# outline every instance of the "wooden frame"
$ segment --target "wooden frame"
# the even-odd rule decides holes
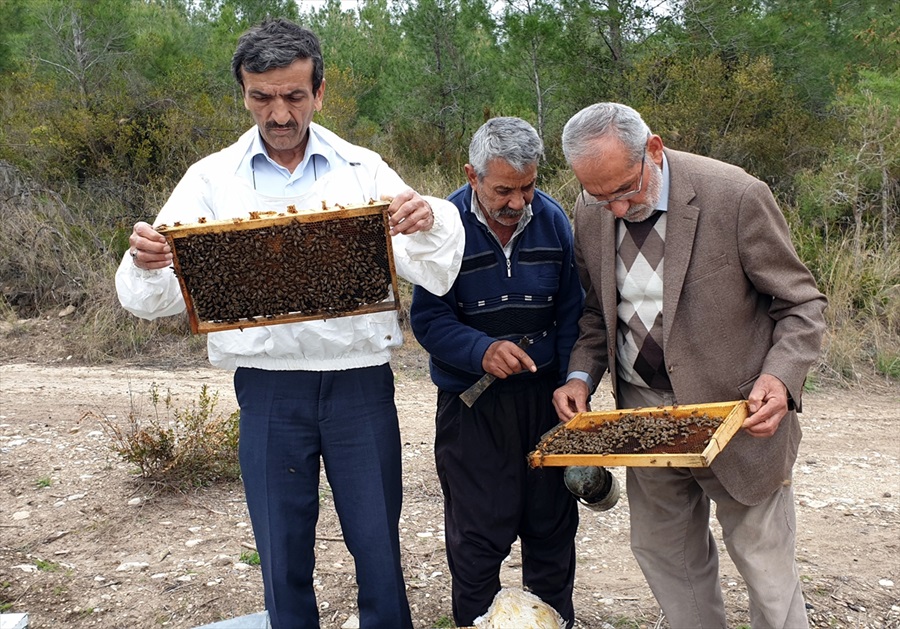
[[[399,309],[397,279],[388,221],[387,202],[372,202],[364,205],[301,210],[289,205],[284,212],[251,212],[248,217],[170,226],[161,225],[156,228],[167,240],[173,252],[173,264],[185,302],[193,334],[312,320],[318,320]],[[240,297],[242,315],[224,315],[222,308],[214,313],[203,295],[221,296],[229,291],[246,291]],[[357,294],[339,294],[340,285],[366,283],[379,286],[384,277],[383,299],[367,301]],[[359,248],[364,240],[384,245],[384,251],[378,250],[380,266],[374,268],[361,262]],[[228,243],[218,246],[200,265],[195,258],[203,258],[199,253],[190,253],[204,239]],[[315,307],[285,306],[291,299],[300,300],[301,293],[316,303]],[[266,273],[280,288],[277,300],[265,291]],[[348,232],[321,242],[315,235],[325,229]],[[257,229],[249,241],[243,233],[234,238],[228,235]],[[277,312],[265,312],[274,300],[278,302]],[[319,280],[322,273],[331,273],[333,281]],[[255,239],[260,245],[248,246]],[[229,282],[229,277],[242,279]]]
[[[705,414],[711,417],[721,417],[722,421],[701,452],[665,452],[658,448],[631,454],[544,454],[540,449],[559,436],[558,432],[549,433],[529,456],[531,467],[556,466],[596,466],[677,467],[708,467],[741,427],[749,412],[747,402],[743,401],[647,408],[625,409],[609,411],[579,413],[563,426],[566,430],[590,430],[603,423],[616,421],[626,415],[681,418]]]

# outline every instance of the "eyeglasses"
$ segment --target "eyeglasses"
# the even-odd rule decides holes
[[[647,146],[645,143],[642,155],[640,176],[637,188],[633,190],[626,192],[609,199],[603,200],[599,200],[595,197],[587,193],[582,186],[581,195],[583,205],[588,208],[606,208],[612,203],[619,201],[626,200],[635,196],[642,191],[643,178]]]

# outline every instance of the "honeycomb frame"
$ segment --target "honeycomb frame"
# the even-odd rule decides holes
[[[373,202],[363,205],[326,207],[302,210],[289,205],[284,212],[252,212],[246,217],[214,221],[201,220],[192,224],[161,225],[156,228],[166,239],[173,252],[173,265],[187,309],[191,330],[195,334],[311,320],[320,320],[399,309],[398,287],[387,212],[389,202]]]
[[[591,431],[606,423],[616,422],[625,417],[686,419],[705,415],[722,420],[712,435],[698,439],[695,426],[686,426],[691,433],[686,441],[692,446],[697,446],[701,450],[691,451],[671,451],[664,445],[644,452],[596,454],[556,454],[547,452],[549,443],[560,436],[561,430],[548,432],[528,457],[531,467],[558,466],[589,466],[593,465],[611,467],[617,466],[636,467],[709,467],[716,457],[740,429],[749,412],[748,403],[744,400],[727,402],[625,409],[610,411],[591,411],[579,413],[559,428],[574,431]]]

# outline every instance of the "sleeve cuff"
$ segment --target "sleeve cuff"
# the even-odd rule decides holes
[[[569,373],[566,379],[566,383],[567,382],[573,379],[578,379],[583,381],[587,384],[589,391],[593,392],[595,387],[593,381],[591,377],[587,372],[581,371],[574,371]]]

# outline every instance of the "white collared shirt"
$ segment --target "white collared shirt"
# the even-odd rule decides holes
[[[258,127],[253,127],[232,145],[197,162],[190,167],[155,220],[154,225],[216,220],[246,216],[252,211],[283,211],[287,204],[310,208],[320,205],[351,204],[395,196],[409,187],[375,152],[351,144],[318,125],[311,124],[309,157],[296,168],[289,181],[252,147],[259,141]],[[386,364],[392,348],[402,345],[402,334],[395,310],[328,319],[208,333],[210,363],[229,370],[239,366],[273,370],[337,370]],[[393,235],[392,244],[397,274],[437,294],[445,294],[456,278],[464,250],[464,232],[456,206],[443,199],[426,197],[434,212],[434,224],[429,231]],[[121,305],[137,316],[148,319],[178,314],[186,309],[178,281],[171,268],[147,271],[138,268],[126,251],[116,275],[116,288]],[[257,189],[253,188],[253,167],[261,166],[282,177],[283,182],[261,181],[257,170]],[[294,190],[288,197],[281,193],[286,185]],[[302,184],[311,171],[312,185]],[[319,170],[320,164],[327,164],[327,173]]]

